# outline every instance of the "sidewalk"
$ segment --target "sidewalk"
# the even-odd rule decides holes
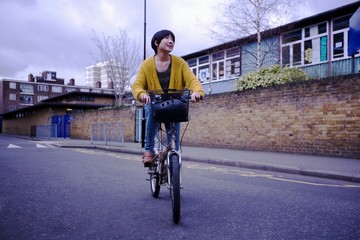
[[[353,159],[313,156],[309,155],[289,154],[284,153],[264,152],[238,150],[215,148],[208,148],[183,146],[182,161],[188,161],[199,162],[222,165],[279,172],[326,178],[360,183],[360,159]],[[125,153],[135,154],[139,155],[139,163],[144,150],[139,143],[125,142],[124,145],[117,143],[110,143],[106,145],[102,142],[95,142],[92,144],[90,140],[66,139],[58,139],[54,140],[39,140],[43,143],[63,148],[93,148],[110,151]]]

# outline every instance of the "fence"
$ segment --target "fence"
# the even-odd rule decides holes
[[[98,141],[105,142],[106,146],[109,142],[116,143],[121,143],[122,146],[124,146],[124,124],[121,122],[106,122],[102,123],[99,123],[91,124],[91,142],[93,145],[94,141]]]
[[[55,138],[59,137],[57,135],[57,125],[55,124],[50,124],[46,125],[39,125],[33,126],[35,129],[35,137],[38,139],[42,139],[46,138],[48,139]]]

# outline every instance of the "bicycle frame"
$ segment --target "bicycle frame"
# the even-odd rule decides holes
[[[176,139],[177,134],[176,122],[181,122],[188,121],[188,112],[190,91],[186,90],[181,92],[173,92],[174,95],[168,95],[168,91],[164,94],[157,92],[151,95],[153,107],[156,105],[157,109],[157,113],[154,109],[154,117],[158,122],[157,136],[158,142],[157,153],[154,159],[154,165],[149,167],[148,173],[150,176],[150,185],[152,194],[154,198],[158,197],[160,190],[160,186],[163,184],[167,184],[169,190],[172,202],[172,206],[173,220],[176,225],[180,219],[180,192],[182,180],[182,168],[181,170],[182,163],[180,151],[176,149]],[[166,137],[170,136],[170,145],[165,145],[163,139],[162,121],[169,124],[170,128],[166,134]],[[166,146],[166,156],[164,156],[163,146]]]

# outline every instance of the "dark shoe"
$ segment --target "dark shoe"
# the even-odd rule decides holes
[[[145,152],[142,158],[142,162],[146,165],[150,165],[154,163],[153,158],[154,158],[154,154],[150,152]]]

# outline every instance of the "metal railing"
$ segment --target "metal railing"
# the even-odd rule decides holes
[[[106,145],[111,142],[112,143],[121,143],[122,146],[124,146],[124,123],[120,122],[104,122],[102,123],[97,123],[91,124],[91,144],[92,144],[96,141],[105,142]]]
[[[35,136],[38,139],[45,139],[57,138],[57,125],[55,124],[50,124],[46,125],[36,125]]]

